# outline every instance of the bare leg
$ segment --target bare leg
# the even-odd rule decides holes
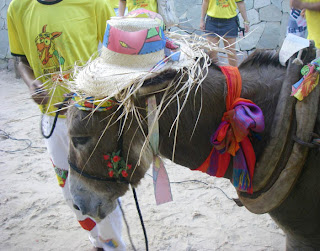
[[[216,64],[218,64],[218,54],[217,56],[218,52],[216,51],[210,51],[209,54],[211,60]],[[219,45],[220,38],[218,37],[207,36],[207,39],[211,42],[217,45],[218,47]]]
[[[230,55],[228,53],[228,61],[229,65],[238,67],[238,64],[236,50],[236,44],[235,46],[236,38],[225,38],[224,42],[224,46],[234,54]]]

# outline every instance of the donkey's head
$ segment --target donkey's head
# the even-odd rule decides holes
[[[83,213],[100,220],[110,213],[115,209],[118,197],[123,196],[131,185],[135,188],[144,176],[152,161],[153,157],[153,152],[146,139],[148,134],[148,128],[146,114],[146,100],[149,95],[164,88],[170,83],[176,72],[168,72],[145,82],[145,86],[139,89],[139,93],[131,98],[131,104],[136,108],[135,112],[126,112],[128,108],[119,103],[113,102],[112,108],[105,111],[98,111],[92,112],[81,110],[75,107],[71,107],[68,111],[67,117],[70,141],[69,154],[70,171],[69,175],[70,189],[75,209],[79,209]]]
[[[91,113],[73,107],[68,110],[68,123],[70,139],[70,149],[69,153],[70,171],[69,178],[70,184],[70,188],[75,208],[79,209],[83,214],[87,214],[96,219],[102,219],[116,208],[117,198],[125,194],[130,185],[137,186],[140,180],[144,175],[152,159],[151,153],[147,147],[143,156],[140,160],[140,153],[144,140],[143,133],[137,124],[132,120],[124,125],[119,117],[121,113],[114,108],[108,111]]]

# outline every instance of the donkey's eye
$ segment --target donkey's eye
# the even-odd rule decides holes
[[[77,147],[79,145],[83,145],[87,143],[90,139],[90,137],[72,137],[72,142],[75,147]]]

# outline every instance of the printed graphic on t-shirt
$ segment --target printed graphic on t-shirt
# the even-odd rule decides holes
[[[148,0],[133,0],[133,4],[134,6],[138,6],[140,8],[145,8],[149,5]]]
[[[229,7],[229,1],[227,0],[216,0],[216,5],[223,8]]]
[[[62,32],[48,32],[47,29],[47,25],[43,25],[42,32],[35,38],[35,42],[37,49],[39,59],[40,59],[43,70],[43,74],[56,72],[59,71],[64,64],[65,60],[56,49],[55,42],[55,40],[59,38],[62,34]]]

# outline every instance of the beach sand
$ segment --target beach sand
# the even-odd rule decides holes
[[[30,98],[29,92],[22,80],[16,79],[14,73],[3,70],[0,74],[0,95],[2,102],[2,108],[0,112],[0,213],[0,250],[60,250],[90,250],[92,246],[88,238],[88,234],[79,225],[70,209],[66,206],[59,187],[40,132],[40,112],[36,105]],[[169,176],[171,182],[184,182],[171,184],[173,202],[157,206],[154,199],[152,178],[148,175],[143,179],[137,190],[138,197],[148,236],[150,251],[159,250],[179,251],[184,250],[192,251],[217,250],[285,250],[285,236],[268,214],[256,215],[251,213],[243,207],[239,207],[227,197],[237,198],[235,190],[228,180],[215,178],[199,172],[194,172],[166,160],[166,165]],[[129,226],[132,240],[137,250],[145,250],[144,238],[131,190],[122,199],[122,204]],[[126,229],[124,225],[123,234],[128,250],[132,250]],[[6,137],[5,133],[9,134],[11,138]]]

